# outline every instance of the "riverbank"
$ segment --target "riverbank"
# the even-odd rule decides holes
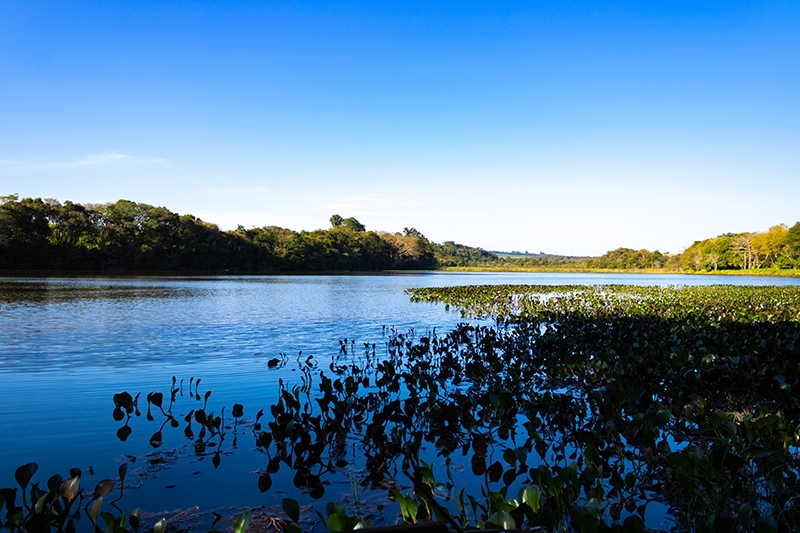
[[[704,275],[747,276],[786,277],[800,277],[800,269],[753,269],[739,270],[689,271],[658,269],[603,269],[560,267],[517,267],[471,266],[466,267],[441,267],[436,270],[451,272],[514,272],[547,273],[588,273],[611,274],[671,274]]]
[[[412,275],[425,272],[522,273],[564,273],[577,274],[684,275],[756,276],[765,277],[800,278],[800,269],[762,269],[699,271],[688,271],[661,269],[613,269],[557,267],[458,266],[460,267],[440,267],[433,269],[403,270],[319,270],[293,271],[224,269],[220,270],[154,270],[142,269],[74,270],[42,269],[20,270],[0,270],[0,278],[23,277],[114,277],[156,277],[171,278],[230,276],[349,276]]]

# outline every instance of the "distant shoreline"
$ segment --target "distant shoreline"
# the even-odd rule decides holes
[[[770,269],[695,271],[689,271],[654,269],[600,269],[557,267],[532,267],[450,266],[431,269],[385,270],[304,270],[300,271],[260,270],[143,270],[129,269],[85,270],[34,269],[26,270],[14,269],[0,270],[0,277],[54,277],[107,276],[111,277],[144,276],[164,277],[211,276],[247,276],[270,275],[293,276],[338,275],[412,275],[416,273],[445,272],[542,273],[601,274],[659,275],[711,275],[734,276],[783,277],[793,278],[800,277],[800,269]]]
[[[760,269],[738,270],[694,271],[690,271],[655,269],[603,269],[556,267],[516,267],[469,266],[465,267],[439,267],[437,271],[464,272],[530,272],[553,273],[589,273],[622,274],[667,274],[702,275],[750,276],[773,277],[800,277],[800,269]]]
[[[11,196],[0,196],[0,269],[15,271],[101,271],[149,273],[168,272],[215,274],[317,273],[417,271],[468,272],[564,272],[579,273],[755,275],[769,277],[800,277],[800,221],[790,228],[781,223],[762,233],[727,234],[696,242],[679,254],[621,247],[597,257],[488,251],[448,241],[435,244],[414,228],[404,228],[402,232],[370,231],[356,219],[335,214],[330,217],[331,228],[300,232],[275,226],[224,231],[189,214],[180,215],[165,208],[121,199],[114,203],[81,205],[69,201]]]

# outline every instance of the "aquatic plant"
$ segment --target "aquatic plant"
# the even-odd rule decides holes
[[[170,434],[191,440],[196,455],[210,455],[216,468],[227,444],[258,449],[264,461],[255,485],[260,492],[271,492],[274,480],[291,481],[299,497],[283,499],[284,531],[296,533],[318,518],[330,533],[387,521],[362,503],[361,496],[379,494],[397,502],[396,519],[411,524],[439,520],[458,528],[502,529],[541,528],[550,531],[641,531],[663,527],[700,531],[793,531],[800,526],[800,460],[797,453],[800,427],[800,290],[792,287],[702,287],[692,288],[496,286],[413,290],[412,299],[456,306],[468,316],[493,316],[494,322],[462,324],[446,334],[387,330],[384,354],[373,344],[343,339],[331,357],[282,355],[264,365],[267,373],[290,363],[299,366],[297,381],[279,381],[276,399],[249,419],[250,408],[235,403],[226,422],[224,406],[214,415],[210,391],[200,392],[198,380],[173,380],[168,393],[149,392],[145,417],[158,428],[148,442],[158,448]],[[113,418],[124,425],[116,433],[123,441],[131,436],[129,420],[142,415],[141,394],[115,394]],[[329,479],[340,471],[348,471],[357,504],[349,506],[335,494],[323,513],[311,509],[326,496]],[[187,398],[197,406],[184,415],[183,433],[173,405]],[[664,526],[652,513],[654,506],[669,510],[673,519]]]
[[[138,533],[142,527],[142,510],[138,508],[126,515],[116,504],[123,496],[123,489],[128,466],[126,462],[118,468],[119,482],[119,496],[113,500],[108,499],[117,486],[117,481],[110,479],[100,480],[91,493],[81,489],[80,482],[83,473],[77,468],[70,469],[70,478],[65,479],[59,474],[52,475],[46,482],[46,489],[40,487],[40,482],[32,482],[39,468],[38,463],[30,462],[17,468],[14,476],[18,487],[0,489],[0,512],[4,507],[6,512],[0,521],[0,529],[5,529],[13,533],[74,533],[81,518],[81,509],[91,524],[91,529],[98,533],[103,533],[102,524],[106,533]],[[244,513],[236,517],[232,533],[244,533],[250,523],[251,513]],[[168,525],[165,517],[153,522],[152,533],[165,533]],[[106,502],[115,509],[116,513],[101,509]],[[21,493],[21,505],[17,505],[17,493]],[[221,533],[212,529],[207,533]]]

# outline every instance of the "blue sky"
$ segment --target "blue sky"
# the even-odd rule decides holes
[[[194,214],[225,228],[277,225],[299,230],[327,227],[330,214],[356,217],[370,229],[396,231],[412,225],[436,242],[451,240],[488,249],[595,255],[620,246],[678,252],[696,240],[729,231],[762,231],[777,223],[795,224],[800,213],[800,2],[779,2],[411,2],[20,2],[0,0],[0,193],[104,203],[124,198]]]

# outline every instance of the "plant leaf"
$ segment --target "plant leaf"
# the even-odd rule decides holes
[[[353,530],[360,520],[356,517],[352,517],[337,513],[333,513],[328,518],[328,528],[331,533],[340,533]]]
[[[514,519],[508,512],[502,511],[498,511],[491,516],[489,522],[500,527],[505,530],[511,530],[516,528],[516,523]]]
[[[299,522],[300,511],[300,507],[297,501],[293,499],[289,498],[284,498],[282,501],[282,505],[283,509],[292,521],[296,523]]]
[[[154,533],[165,533],[165,532],[167,528],[167,523],[165,519],[166,518],[161,518],[154,526],[153,531],[154,529]]]
[[[108,479],[99,481],[94,490],[93,499],[101,498],[106,496],[110,494],[115,486],[115,481]]]
[[[91,511],[91,515],[93,522],[96,528],[98,513],[103,501],[103,497],[96,499],[92,507]]]
[[[134,533],[138,533],[141,521],[141,508],[137,508],[130,514],[129,521],[134,531]]]
[[[34,462],[30,462],[17,468],[14,475],[15,479],[22,489],[24,490],[28,485],[33,476],[38,469],[38,464]]]
[[[114,533],[116,521],[114,515],[110,513],[105,511],[100,511],[100,515],[105,523],[108,533]]]
[[[252,517],[252,512],[247,512],[241,514],[237,516],[235,520],[233,529],[234,533],[244,533],[248,527],[251,521]]]

